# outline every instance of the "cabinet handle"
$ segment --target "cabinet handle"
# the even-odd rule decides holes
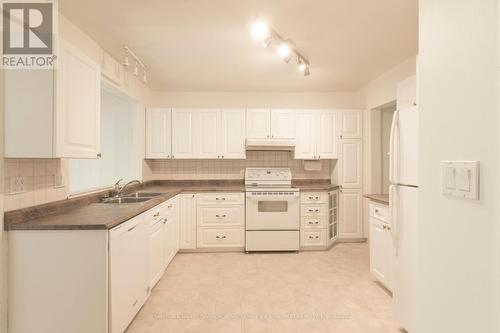
[[[170,155],[167,155],[167,159],[170,159]]]
[[[223,237],[222,235],[222,239],[225,239],[226,238],[225,234]]]
[[[128,228],[128,232],[129,232],[133,230],[137,227],[137,225],[133,227],[132,226],[129,230]]]
[[[315,198],[312,196],[307,197],[311,200],[313,200]]]
[[[316,196],[315,199],[318,200],[319,200],[319,196]]]
[[[216,239],[219,239],[221,237],[217,236],[216,235]]]
[[[318,159],[321,159],[321,157],[322,156],[318,155]]]
[[[168,208],[172,208],[172,205],[168,205]]]
[[[274,135],[272,135],[272,138],[274,138]]]
[[[219,160],[221,158],[219,154],[217,157]]]
[[[173,156],[172,154],[172,159],[175,158],[174,154]]]
[[[314,239],[314,237],[313,236],[309,236],[309,239]]]
[[[153,217],[155,218],[159,216],[161,214],[158,212],[154,214]]]
[[[167,218],[164,218],[163,220],[163,224],[166,224],[167,222]]]
[[[100,154],[99,152],[97,155],[98,158],[101,158],[102,156],[101,152]]]
[[[137,299],[132,305],[134,307],[137,305],[138,301]]]
[[[314,237],[317,239],[319,239],[319,236]]]

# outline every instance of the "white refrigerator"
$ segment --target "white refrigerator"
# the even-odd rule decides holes
[[[415,332],[416,308],[417,256],[417,236],[418,230],[417,226],[418,220],[417,216],[418,186],[418,110],[417,106],[412,106],[394,112],[390,141],[390,164],[389,177],[390,185],[389,192],[391,227],[394,255],[393,270],[393,300],[395,315],[401,326],[411,333]]]

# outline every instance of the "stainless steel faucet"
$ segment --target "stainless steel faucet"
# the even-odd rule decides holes
[[[116,196],[121,196],[122,193],[125,189],[127,187],[130,185],[135,184],[133,183],[141,184],[141,181],[137,180],[133,180],[126,183],[125,185],[121,186],[120,187],[120,182],[124,179],[120,179],[115,183],[114,187],[115,193],[116,191]]]

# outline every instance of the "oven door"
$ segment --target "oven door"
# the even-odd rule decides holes
[[[270,192],[247,192],[246,197],[246,230],[299,230],[300,221],[299,192]]]

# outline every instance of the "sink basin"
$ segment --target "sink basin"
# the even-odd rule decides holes
[[[151,199],[151,197],[121,197],[115,198],[117,197],[114,197],[110,198],[106,198],[101,200],[101,203],[110,204],[118,204],[135,203],[139,203],[144,202]]]
[[[137,192],[135,193],[124,195],[124,197],[131,198],[150,198],[155,197],[164,193],[152,192]]]

